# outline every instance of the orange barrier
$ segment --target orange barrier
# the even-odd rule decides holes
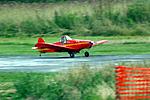
[[[116,70],[116,99],[119,100],[150,100],[150,68],[131,68],[123,66],[117,66],[115,72]]]

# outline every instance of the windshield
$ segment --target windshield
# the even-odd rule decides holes
[[[60,40],[61,43],[63,44],[67,43],[67,40],[72,40],[69,36],[65,35],[66,36],[62,36]]]
[[[70,38],[70,37],[66,35],[67,36],[65,36],[67,40],[72,40],[72,38]]]

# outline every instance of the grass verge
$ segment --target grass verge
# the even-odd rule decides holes
[[[113,70],[112,68],[96,69],[91,70],[88,66],[84,66],[76,69],[70,70],[64,73],[61,72],[52,74],[48,73],[2,73],[0,75],[1,79],[0,84],[0,97],[3,99],[36,99],[61,100],[73,100],[71,99],[78,100],[101,100],[99,99],[108,100],[108,98],[109,98],[113,100],[115,98],[114,89],[114,77],[113,73],[109,73]],[[11,74],[11,77],[9,77],[10,75]]]
[[[73,36],[73,38],[80,39],[84,39],[96,41],[101,40],[108,40],[110,41],[106,44],[103,44],[90,49],[89,51],[91,55],[98,55],[115,54],[150,54],[149,47],[150,49],[150,44],[149,46],[150,41],[150,37],[146,36],[119,36],[107,37],[101,36],[103,37],[98,36],[94,37],[95,36],[89,36],[85,37],[81,36]],[[5,55],[3,56],[10,55],[38,55],[38,52],[35,51],[31,49],[37,41],[37,37],[14,37],[10,38],[0,38],[0,55]],[[44,38],[46,42],[51,43],[58,41],[59,41],[59,37],[58,36],[56,37],[49,36],[45,37],[42,38]],[[58,55],[65,56],[67,55],[68,57],[67,53],[49,53],[48,55],[52,55],[56,56]],[[48,54],[44,54],[46,55]]]
[[[84,65],[79,68],[71,69],[65,72],[49,73],[18,73],[14,72],[12,73],[4,72],[0,73],[0,98],[5,100],[6,99],[29,99],[34,100],[32,99],[41,100],[41,99],[56,100],[85,100],[115,100],[115,73],[114,64],[110,64],[110,65],[105,66],[102,68],[90,68],[90,66],[86,65]],[[147,61],[141,62],[120,63],[120,65],[125,65],[131,67],[136,67],[134,66],[143,67],[150,67],[150,64],[148,60]]]

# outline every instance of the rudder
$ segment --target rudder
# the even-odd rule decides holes
[[[40,38],[38,38],[38,43],[45,43],[44,39]]]

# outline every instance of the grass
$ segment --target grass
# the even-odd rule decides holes
[[[114,64],[107,64],[109,65],[104,65],[103,68],[92,68],[91,69],[89,65],[82,65],[81,67],[72,69],[69,70],[64,72],[50,73],[29,73],[7,72],[1,72],[0,75],[0,95],[1,99],[34,99],[38,100],[40,99],[57,100],[61,99],[62,100],[73,100],[71,99],[78,100],[115,100],[115,70],[114,66],[117,66]],[[137,62],[129,62],[123,63],[121,61],[119,65],[124,65],[130,67],[150,67],[149,59],[145,61]]]
[[[114,92],[114,78],[110,78],[115,76],[110,76],[109,72],[113,70],[111,69],[107,70],[108,68],[93,70],[89,69],[89,66],[85,66],[87,67],[82,67],[78,69],[70,70],[64,73],[47,73],[9,73],[5,72],[0,73],[0,95],[1,99],[9,99],[7,98],[14,99],[30,99],[28,98],[37,99],[47,99],[52,100],[54,99],[59,100],[61,97],[61,100],[72,100],[73,98],[76,100],[97,100],[101,99],[106,100],[107,98],[111,98],[113,99],[115,97]],[[102,95],[100,94],[105,91],[106,93],[106,90],[110,92]],[[98,89],[101,88],[101,90]],[[43,91],[44,88],[44,93]]]
[[[16,90],[14,84],[15,83],[20,80],[24,78],[25,77],[27,77],[27,75],[37,76],[41,76],[45,75],[43,76],[48,76],[48,78],[54,77],[57,73],[44,73],[46,74],[40,73],[28,73],[14,72],[1,72],[0,75],[0,98],[4,100],[6,99],[10,99],[8,98],[13,96],[14,98],[14,93],[16,96],[15,92],[16,94]]]
[[[94,37],[90,36],[84,37],[80,36],[73,36],[73,38],[80,39],[84,39],[96,41],[101,40],[108,40],[110,41],[106,44],[103,44],[92,48],[89,50],[87,51],[89,51],[91,55],[96,55],[121,54],[148,54],[150,53],[149,49],[150,47],[149,42],[150,44],[150,37],[142,36],[144,37],[138,36],[129,36],[105,37]],[[3,55],[38,55],[38,52],[31,49],[37,41],[37,37],[14,37],[10,38],[0,38],[0,53],[1,57]],[[59,37],[58,36],[56,37],[48,36],[50,37],[42,37],[44,38],[46,42],[51,43],[58,41],[59,41]],[[51,55],[58,56],[56,55],[68,56],[67,53],[50,53],[44,55]]]
[[[78,13],[76,12],[84,13],[86,11],[92,11],[89,9],[91,9],[90,5],[85,3],[81,4],[77,3],[78,4],[70,3],[59,3],[61,4],[57,3],[51,4],[52,3],[44,4],[40,4],[36,3],[34,4],[30,3],[32,4],[13,4],[11,5],[7,4],[1,5],[0,10],[1,8],[0,13],[3,16],[0,16],[0,20],[1,22],[4,21],[9,22],[6,20],[11,20],[13,24],[14,23],[20,23],[30,19],[33,19],[33,21],[37,21],[36,20],[38,16],[41,17],[48,19],[52,19],[54,16],[55,11],[59,11],[63,10],[66,14],[67,12]],[[81,9],[78,9],[79,8]],[[15,19],[17,20],[14,20]]]
[[[116,36],[120,35],[127,36],[125,35],[131,36],[129,35],[137,36],[135,35],[145,36],[149,36],[149,21],[149,4],[150,2],[147,0],[133,0],[129,2],[128,0],[117,2],[119,1],[114,0],[110,3],[109,0],[102,1],[100,0],[100,2],[93,3],[83,2],[74,2],[52,3],[42,3],[20,4],[0,4],[0,36],[10,37],[19,36],[23,36],[46,35],[53,34],[58,35],[67,34],[85,36]]]
[[[25,0],[27,1],[21,0],[1,0],[0,3],[4,3],[9,2],[7,3],[11,2],[15,2],[16,4],[16,2],[23,3],[49,3],[62,2],[72,2],[72,0]],[[77,0],[75,1],[79,1],[81,0]],[[81,1],[85,1],[87,0],[83,0]]]

